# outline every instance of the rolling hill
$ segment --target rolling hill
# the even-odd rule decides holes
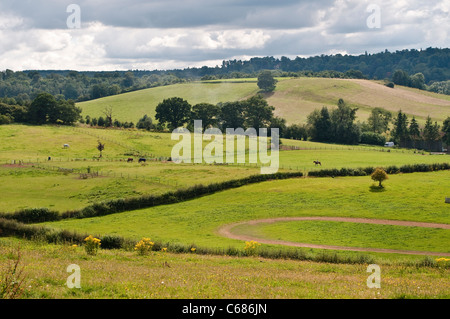
[[[414,116],[422,123],[429,114],[433,121],[442,122],[450,113],[450,96],[432,93],[425,91],[398,86],[392,89],[385,86],[381,82],[365,80],[347,79],[309,78],[281,78],[275,91],[265,95],[270,105],[275,107],[275,114],[286,119],[289,124],[300,124],[305,122],[308,114],[315,109],[324,107],[335,107],[340,98],[344,99],[349,105],[360,108],[357,113],[358,120],[365,121],[374,107],[381,107],[395,113],[401,110],[410,116]],[[154,119],[156,106],[164,99],[176,96],[181,97],[189,101],[191,105],[202,102],[214,103],[241,100],[258,93],[258,88],[255,81],[210,81],[171,85],[137,91],[76,104],[83,109],[83,116],[100,117],[105,107],[112,107],[115,118],[124,121],[132,121],[136,123],[145,113]]]

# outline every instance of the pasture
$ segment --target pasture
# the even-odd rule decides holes
[[[85,116],[97,117],[104,116],[103,111],[106,107],[111,107],[114,112],[114,117],[123,122],[127,121],[135,123],[146,114],[154,120],[156,106],[166,98],[175,97],[180,97],[186,100],[192,105],[205,102],[216,104],[220,102],[226,102],[244,99],[257,93],[259,89],[254,81],[242,81],[238,83],[227,81],[219,82],[211,81],[170,85],[153,88],[112,96],[90,101],[78,103],[77,106],[81,107],[83,111],[82,115]]]
[[[372,108],[381,107],[396,114],[400,109],[410,117],[414,116],[422,125],[428,115],[435,121],[441,122],[447,116],[450,105],[450,98],[444,95],[398,86],[393,89],[387,87],[378,81],[346,79],[311,78],[280,78],[275,91],[271,93],[264,94],[269,104],[275,107],[275,115],[285,118],[289,124],[302,124],[306,122],[307,115],[316,109],[320,109],[324,106],[334,108],[341,97],[348,105],[358,108],[357,115],[357,120],[362,121],[367,120]],[[106,107],[111,107],[115,118],[123,122],[127,121],[136,123],[145,113],[154,120],[156,106],[166,98],[175,97],[180,97],[186,100],[192,105],[203,102],[215,104],[222,102],[242,100],[259,92],[256,79],[241,79],[235,80],[206,81],[172,85],[147,89],[85,102],[76,103],[83,111],[83,116],[88,115],[94,117],[104,116],[103,112]]]
[[[14,260],[14,248],[20,244],[26,273],[30,281],[23,298],[315,298],[448,298],[449,267],[440,267],[435,260],[439,255],[428,257],[417,255],[285,247],[275,244],[264,244],[259,248],[267,257],[231,257],[219,253],[227,250],[244,253],[245,241],[226,237],[220,232],[222,227],[239,222],[282,217],[345,217],[383,219],[450,224],[448,205],[443,201],[450,193],[450,171],[434,172],[390,175],[383,189],[377,189],[370,177],[306,178],[272,181],[249,185],[182,202],[93,218],[71,219],[39,224],[57,230],[66,230],[84,234],[120,236],[135,243],[146,236],[163,246],[196,247],[198,253],[182,253],[154,251],[148,256],[138,256],[132,249],[108,250],[102,248],[97,256],[86,256],[83,247],[72,247],[70,243],[50,244],[44,242],[0,237],[0,266]],[[168,134],[128,130],[112,130],[48,126],[4,125],[0,127],[0,148],[1,212],[12,212],[20,209],[44,207],[61,212],[112,199],[136,197],[151,194],[159,194],[200,184],[209,184],[260,174],[259,165],[235,165],[177,164],[167,161],[174,143]],[[245,225],[232,229],[236,234],[264,239],[357,247],[387,248],[440,253],[448,253],[449,230],[412,228],[397,226],[316,221],[277,223],[257,226]],[[280,171],[301,171],[305,173],[323,168],[358,167],[448,162],[447,156],[395,149],[390,152],[380,147],[333,145],[283,139],[283,145],[299,148],[280,151]],[[378,291],[367,289],[366,261],[375,262],[383,266],[383,289]],[[83,270],[83,289],[71,290],[63,285],[67,277],[66,266],[73,263],[79,264]],[[307,258],[303,260],[276,259],[280,251],[292,251]],[[99,140],[107,144],[101,158],[96,147]],[[355,263],[338,263],[346,258],[363,261]],[[136,162],[142,156],[149,160],[144,164]],[[314,166],[312,160],[320,160],[323,166]]]
[[[448,171],[441,172],[392,175],[381,192],[371,187],[373,184],[369,177],[323,178],[306,178],[267,182],[225,191],[186,202],[94,218],[67,220],[45,224],[51,227],[72,230],[83,233],[119,235],[137,240],[143,237],[150,237],[156,241],[197,245],[201,247],[213,247],[222,248],[242,246],[242,241],[226,238],[217,233],[221,226],[238,222],[267,218],[306,216],[304,217],[319,216],[329,217],[333,216],[416,221],[421,222],[450,223],[445,196],[450,190],[450,175]],[[426,246],[437,250],[442,248],[440,239],[447,238],[449,230],[445,230],[442,237],[431,237]],[[409,240],[406,248],[420,251],[423,232],[418,232],[414,240]],[[350,234],[357,234],[360,228],[355,224],[348,224]],[[377,226],[380,233],[391,231],[389,226]],[[329,224],[324,222],[321,230],[325,232]],[[322,236],[320,231],[315,231],[315,236]],[[356,239],[355,244],[360,244],[362,239]],[[284,235],[291,236],[292,230]]]
[[[148,256],[138,256],[135,252],[118,250],[103,250],[96,256],[87,256],[82,247],[73,247],[66,245],[52,245],[36,242],[26,242],[8,238],[0,238],[0,267],[12,262],[17,258],[16,248],[20,243],[22,251],[22,258],[20,266],[23,270],[26,286],[22,297],[33,299],[199,299],[277,299],[281,298],[292,299],[362,299],[449,298],[449,270],[437,267],[424,267],[419,264],[387,264],[382,267],[382,289],[369,289],[366,285],[368,274],[367,265],[357,264],[336,264],[321,262],[278,260],[250,257],[243,258],[190,254],[177,254],[154,252]],[[73,263],[79,265],[82,270],[81,289],[68,289],[66,283],[68,275],[66,268]]]

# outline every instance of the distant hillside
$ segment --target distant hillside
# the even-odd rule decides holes
[[[335,107],[339,98],[344,99],[348,105],[359,108],[357,115],[360,121],[366,120],[372,108],[381,107],[395,113],[400,109],[408,115],[414,115],[421,123],[429,115],[435,121],[442,122],[450,113],[450,96],[398,86],[393,89],[375,81],[350,79],[298,78],[283,78],[278,82],[276,90],[272,93],[264,95],[270,104],[275,107],[275,114],[286,119],[289,124],[305,122],[307,115],[317,108],[321,108],[324,106]],[[249,79],[245,81],[211,81],[180,84],[154,88],[98,99],[76,104],[83,109],[83,116],[89,115],[93,117],[103,116],[102,111],[107,107],[112,107],[115,117],[121,121],[132,121],[136,123],[145,113],[154,119],[156,105],[164,99],[177,96],[187,100],[192,105],[202,102],[215,103],[240,100],[258,93],[258,88],[255,80]]]
[[[103,98],[79,103],[76,105],[82,108],[84,116],[88,115],[92,117],[105,116],[102,112],[107,107],[112,107],[114,117],[121,121],[135,122],[135,125],[141,117],[146,114],[154,120],[156,106],[165,99],[173,97],[180,97],[187,100],[192,105],[204,102],[215,104],[223,102],[239,100],[256,94],[259,90],[255,81],[242,81],[235,82],[231,81],[223,82],[200,82],[170,85],[147,89]]]
[[[393,52],[386,51],[374,54],[363,54],[358,56],[335,54],[337,55],[323,55],[305,58],[299,57],[292,59],[285,57],[278,58],[270,57],[255,57],[246,61],[238,60],[223,61],[221,66],[167,70],[139,70],[104,72],[98,72],[94,71],[82,72],[66,70],[32,70],[20,72],[9,70],[0,71],[0,98],[14,98],[16,104],[25,105],[35,98],[42,91],[79,102],[149,88],[172,84],[203,80],[247,78],[257,77],[258,73],[264,70],[272,70],[278,77],[292,77],[357,78],[376,79],[381,80],[388,79],[392,81],[396,70],[402,70],[408,76],[420,75],[420,86],[411,86],[446,94],[450,91],[450,77],[450,49],[427,48],[426,50],[405,50]],[[395,84],[408,85],[399,82]]]

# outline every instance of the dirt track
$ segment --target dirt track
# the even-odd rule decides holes
[[[450,256],[450,253],[444,253],[420,251],[399,250],[376,248],[370,248],[350,247],[326,245],[321,245],[275,240],[271,240],[249,236],[233,234],[232,229],[237,226],[246,224],[253,225],[263,223],[271,223],[291,221],[304,221],[308,220],[331,221],[345,222],[390,225],[414,227],[436,228],[445,229],[450,229],[450,224],[442,224],[404,221],[384,220],[376,219],[354,218],[330,217],[287,217],[285,218],[277,218],[263,219],[243,222],[226,225],[220,228],[217,232],[221,235],[228,238],[246,241],[254,240],[264,244],[273,244],[298,247],[321,249],[343,250],[350,251],[372,252],[405,254],[420,255]]]

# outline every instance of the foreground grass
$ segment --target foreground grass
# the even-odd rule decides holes
[[[20,265],[24,270],[26,283],[22,298],[45,299],[69,299],[73,298],[94,299],[125,299],[129,298],[142,299],[233,299],[248,298],[269,299],[282,298],[287,299],[316,298],[320,299],[343,298],[369,299],[376,298],[450,298],[450,270],[446,268],[399,264],[381,265],[381,289],[369,289],[366,284],[368,276],[367,265],[343,265],[302,261],[272,260],[253,257],[237,258],[190,254],[172,254],[160,252],[154,252],[147,256],[138,256],[135,252],[118,250],[114,251],[101,250],[97,256],[88,256],[81,247],[42,244],[14,239],[0,238],[0,270],[16,258],[17,246],[21,246],[22,259]],[[66,268],[74,263],[81,268],[81,289],[69,289],[66,284],[69,274]]]
[[[308,178],[266,182],[226,191],[186,202],[133,211],[101,217],[76,220],[67,220],[44,224],[50,227],[73,230],[83,233],[104,234],[113,234],[133,239],[149,237],[159,241],[189,244],[194,243],[200,246],[227,248],[231,246],[238,247],[242,245],[241,241],[224,238],[217,234],[217,229],[223,225],[242,221],[273,217],[316,216],[328,216],[371,218],[446,223],[450,223],[450,219],[445,198],[450,190],[450,171],[391,175],[382,192],[372,187],[371,177],[322,178],[318,179]],[[433,240],[428,245],[442,245]],[[419,234],[416,240],[424,239]]]

